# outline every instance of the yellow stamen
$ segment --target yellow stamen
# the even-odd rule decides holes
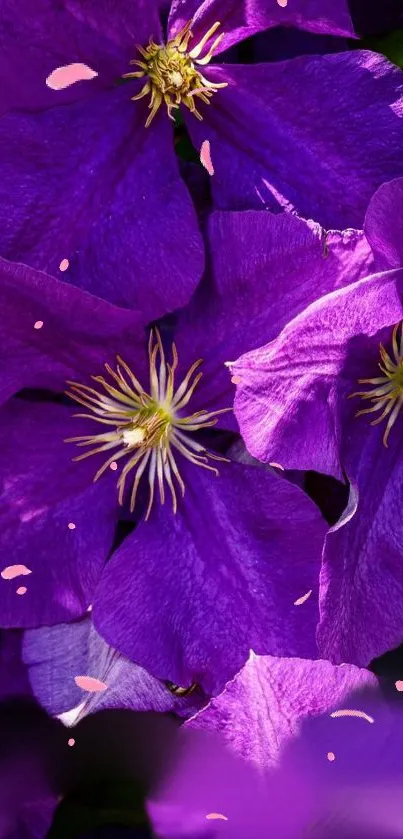
[[[381,411],[380,415],[370,423],[374,426],[379,424],[388,417],[383,437],[383,444],[388,448],[388,440],[390,432],[403,406],[403,322],[400,322],[400,335],[398,339],[399,323],[394,327],[392,337],[392,352],[390,356],[380,343],[380,355],[383,363],[377,364],[383,376],[366,379],[360,379],[358,384],[368,384],[373,386],[370,390],[351,393],[348,398],[358,397],[371,402],[371,407],[362,409],[355,413],[357,417],[364,414],[374,413]]]
[[[148,468],[149,497],[145,519],[149,518],[155,495],[155,483],[157,482],[161,504],[165,503],[165,485],[168,486],[172,501],[173,513],[177,511],[177,490],[174,479],[183,497],[185,488],[173,455],[178,452],[189,461],[218,475],[218,470],[209,464],[210,460],[228,462],[227,459],[207,450],[190,436],[196,431],[216,425],[218,415],[232,409],[222,409],[215,412],[199,411],[188,416],[181,416],[181,412],[191,398],[202,374],[196,373],[203,359],[198,360],[192,365],[183,380],[175,391],[175,373],[178,363],[178,356],[175,344],[172,345],[172,364],[167,364],[159,331],[155,329],[151,333],[148,347],[150,391],[144,391],[142,385],[122,358],[118,356],[116,370],[106,363],[105,368],[112,380],[112,385],[102,376],[93,376],[92,380],[101,386],[102,390],[96,390],[88,385],[69,382],[70,390],[66,392],[68,396],[86,408],[90,413],[77,415],[111,427],[103,433],[70,438],[64,442],[74,442],[79,447],[91,447],[91,449],[75,457],[76,461],[113,449],[115,450],[95,473],[94,482],[98,479],[112,463],[124,457],[128,457],[118,480],[118,502],[123,505],[128,475],[135,471],[130,497],[130,511],[134,511],[140,479]]]
[[[173,119],[172,111],[183,103],[197,119],[202,120],[202,116],[196,108],[194,97],[199,97],[206,105],[216,91],[227,86],[227,82],[219,83],[211,82],[203,76],[197,67],[209,64],[223,37],[223,33],[216,38],[204,56],[202,56],[204,49],[220,25],[217,21],[189,52],[188,45],[193,36],[190,21],[178,34],[165,45],[156,45],[151,38],[147,47],[136,46],[144,60],[132,59],[129,64],[142,68],[138,71],[124,74],[123,78],[138,78],[147,77],[147,81],[140,93],[132,97],[132,101],[136,101],[151,93],[149,108],[150,113],[145,124],[148,128],[162,104],[166,105],[168,116]]]

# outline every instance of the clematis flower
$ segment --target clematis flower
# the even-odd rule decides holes
[[[379,55],[358,51],[325,56],[303,56],[293,60],[252,66],[211,64],[212,59],[243,39],[279,24],[292,24],[325,35],[353,36],[346,0],[294,0],[284,7],[271,0],[255,2],[177,0],[171,4],[166,37],[161,30],[156,2],[121,0],[116,4],[83,0],[64,0],[56,8],[51,0],[23,5],[3,0],[0,26],[2,95],[4,116],[0,124],[0,255],[58,275],[61,265],[66,280],[119,305],[138,308],[145,323],[187,303],[203,270],[203,253],[193,205],[178,172],[172,139],[172,120],[180,107],[196,149],[209,139],[215,174],[211,182],[216,206],[225,210],[255,209],[293,210],[330,228],[361,227],[366,203],[380,183],[402,174],[403,110],[400,72]],[[60,91],[52,79],[53,72],[72,65],[89,67],[93,75]]]
[[[31,573],[24,577],[26,592],[18,596],[19,580],[0,577],[0,613],[3,626],[25,628],[67,622],[82,616],[91,604],[94,626],[109,645],[157,677],[188,689],[195,682],[210,695],[243,663],[252,644],[259,651],[315,656],[316,596],[321,549],[326,526],[312,502],[298,489],[269,471],[226,460],[228,445],[237,430],[231,410],[234,390],[225,363],[255,345],[263,333],[272,338],[294,313],[301,311],[316,296],[365,273],[373,257],[361,233],[329,234],[325,258],[323,231],[290,216],[255,213],[215,213],[209,221],[206,243],[210,266],[195,298],[168,323],[162,323],[146,337],[138,313],[120,309],[27,267],[1,263],[0,303],[2,311],[0,392],[3,402],[0,419],[4,445],[0,459],[2,498],[1,552],[7,566],[26,565]],[[313,592],[302,609],[293,604],[308,591]],[[126,521],[126,539],[120,525]]]
[[[367,213],[366,230],[374,251],[376,265],[386,270],[363,279],[342,290],[324,296],[289,323],[273,342],[240,358],[231,369],[239,382],[235,411],[249,451],[261,461],[278,461],[285,467],[316,470],[342,479],[345,475],[351,483],[350,502],[340,522],[327,536],[320,581],[320,618],[318,641],[320,654],[336,662],[348,661],[362,665],[402,642],[402,533],[399,515],[394,514],[402,492],[403,464],[401,450],[402,392],[402,293],[403,269],[390,267],[402,264],[400,211],[403,188],[402,179],[382,186],[373,199]]]

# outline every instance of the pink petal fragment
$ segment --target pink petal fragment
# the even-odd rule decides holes
[[[43,326],[43,321],[39,320],[34,323],[34,329],[36,329],[37,330],[42,328]]]
[[[282,8],[285,8],[288,4],[288,0],[277,0],[278,5]]]
[[[374,723],[374,718],[370,716],[364,712],[359,710],[349,709],[341,709],[343,710],[338,710],[331,713],[330,715],[332,718],[349,716],[347,717],[356,717],[364,719],[370,723]]]
[[[228,821],[228,818],[222,814],[213,812],[206,815],[206,819],[211,820],[223,820]]]
[[[73,530],[77,527],[76,526],[73,522],[69,522],[68,525],[68,529]]]
[[[331,762],[333,762],[335,759],[335,754],[333,752],[329,751],[327,754],[327,759]]]
[[[397,680],[395,683],[396,690],[400,692],[402,692],[403,690],[403,681],[401,680]]]
[[[205,140],[202,144],[200,152],[200,160],[202,164],[206,169],[210,176],[214,175],[214,169],[211,158],[210,147],[210,140]]]
[[[49,88],[56,91],[64,89],[77,82],[92,79],[99,74],[84,63],[73,63],[68,65],[57,67],[46,79],[46,83]]]
[[[17,565],[6,566],[1,572],[1,577],[6,580],[12,580],[17,577],[23,575],[27,575],[33,572],[23,564],[15,564]]]
[[[59,269],[62,273],[63,272],[67,270],[69,266],[69,260],[66,258],[65,258],[60,262]]]
[[[116,471],[118,468],[118,464],[114,461],[110,464],[110,468],[112,471]]]
[[[294,600],[294,605],[297,606],[301,605],[306,602],[312,593],[312,590],[309,590],[306,594],[302,596],[295,601]]]
[[[72,747],[73,746],[75,745],[75,739],[73,738],[69,738],[68,742],[68,746]]]
[[[23,595],[27,592],[27,588],[24,586],[20,586],[16,591],[17,595]]]
[[[75,682],[78,687],[89,692],[100,692],[106,690],[108,686],[103,682],[96,678],[87,676],[75,676]]]

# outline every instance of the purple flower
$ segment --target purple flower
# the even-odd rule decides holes
[[[234,408],[249,451],[261,461],[277,461],[286,468],[312,469],[343,479],[345,475],[351,484],[350,501],[342,519],[327,537],[320,580],[320,622],[317,636],[320,654],[336,662],[349,661],[362,665],[402,642],[403,596],[402,554],[403,533],[398,513],[403,485],[403,466],[400,435],[403,399],[402,372],[402,317],[403,268],[392,268],[402,262],[402,231],[400,211],[403,186],[402,179],[380,187],[367,212],[366,231],[373,248],[376,267],[390,268],[321,298],[288,324],[273,342],[246,355],[231,367],[240,384]]]
[[[209,60],[244,38],[279,24],[297,25],[317,33],[342,36],[353,35],[346,0],[294,0],[284,8],[273,0],[236,0],[173,1],[165,42],[153,0],[108,2],[67,0],[55,7],[51,0],[16,5],[10,0],[3,0],[0,26],[3,111],[7,112],[0,124],[0,155],[1,255],[56,274],[68,262],[65,279],[116,304],[140,309],[144,323],[187,303],[203,271],[203,253],[193,205],[178,171],[167,112],[173,117],[180,102],[196,149],[209,139],[215,174],[211,181],[216,206],[222,209],[289,209],[329,227],[361,226],[365,207],[371,194],[382,182],[402,174],[403,112],[400,71],[378,55],[357,51],[325,56],[303,56],[294,60],[252,66],[208,64]],[[56,68],[79,62],[91,67],[98,75],[62,90],[49,90],[45,82]],[[132,69],[139,77],[117,84]],[[193,38],[186,28],[191,19]],[[196,107],[204,121],[195,119]]]
[[[154,0],[106,2],[74,0],[55,5],[51,0],[39,0],[34,9],[28,2],[17,11],[12,2],[2,2],[0,33],[2,48],[0,71],[4,95],[0,110],[19,109],[5,118],[8,123],[8,140],[3,133],[0,143],[5,153],[4,185],[18,182],[21,200],[15,201],[2,245],[2,253],[58,275],[60,265],[67,280],[116,303],[137,308],[146,322],[187,302],[203,272],[203,248],[192,202],[180,177],[167,119],[147,133],[144,128],[144,108],[132,102],[133,85],[117,85],[136,52],[135,43],[147,43],[150,36],[161,37],[157,6]],[[98,72],[96,78],[71,85],[64,90],[51,90],[45,82],[56,68],[78,62],[86,64]]]
[[[326,527],[313,503],[296,487],[269,471],[238,462],[225,462],[228,436],[237,427],[230,409],[234,390],[225,362],[256,345],[263,334],[273,338],[292,315],[300,311],[314,299],[366,271],[372,257],[361,233],[331,234],[325,259],[323,231],[290,216],[252,212],[212,214],[208,227],[209,268],[192,302],[150,339],[151,383],[144,331],[138,313],[117,308],[78,289],[23,266],[1,263],[0,301],[3,325],[0,335],[2,408],[0,414],[2,438],[8,442],[0,457],[2,500],[2,554],[7,565],[25,564],[32,573],[24,578],[26,593],[17,597],[17,581],[0,577],[0,613],[3,625],[30,627],[71,621],[83,614],[92,603],[95,628],[110,645],[156,676],[186,688],[196,682],[208,693],[214,692],[244,663],[250,648],[263,653],[315,656],[316,596],[321,550]],[[77,383],[67,387],[86,404],[82,408],[62,395],[68,381]],[[303,608],[293,604],[308,591],[313,592]],[[122,520],[130,532],[122,543]],[[209,426],[217,417],[221,431]],[[64,442],[74,437],[85,446]]]

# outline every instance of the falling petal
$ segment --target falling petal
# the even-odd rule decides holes
[[[69,266],[69,260],[66,258],[65,258],[60,262],[59,269],[62,273],[63,272],[67,270]]]
[[[33,572],[23,564],[17,564],[15,565],[8,566],[3,569],[1,573],[1,577],[6,580],[12,580],[17,577],[23,575],[27,575]]]
[[[400,692],[403,692],[403,681],[401,680],[397,680],[395,683],[396,690]]]
[[[288,0],[277,0],[278,5],[282,8],[285,8],[288,4]]]
[[[92,79],[99,74],[84,63],[73,63],[71,64],[56,68],[46,79],[46,83],[49,88],[56,91],[64,89],[77,82]]]
[[[68,528],[71,530],[73,530],[77,527],[76,526],[73,522],[69,522],[68,524]]]
[[[36,329],[37,330],[42,328],[43,326],[43,321],[39,320],[34,323],[34,329]]]
[[[110,464],[110,468],[112,471],[116,471],[118,468],[118,464],[114,461]]]
[[[96,678],[88,676],[75,676],[75,682],[78,687],[89,692],[98,692],[106,690],[108,686],[103,682]]]
[[[23,595],[27,592],[27,588],[24,586],[20,586],[16,591],[17,595]]]
[[[211,820],[223,820],[228,821],[228,818],[222,814],[213,812],[206,815],[206,819]]]
[[[73,738],[69,738],[68,742],[68,746],[72,747],[73,746],[75,745],[75,739]]]
[[[333,752],[329,751],[327,754],[327,759],[331,762],[333,762],[335,759],[335,754]]]
[[[202,164],[206,169],[210,176],[214,175],[214,169],[211,158],[210,145],[209,140],[204,140],[202,144],[200,152],[200,160]]]
[[[294,600],[294,605],[297,606],[301,605],[306,602],[312,593],[312,590],[309,590],[306,594],[302,596],[295,601]]]
[[[337,710],[329,715],[334,718],[339,717],[344,717],[346,716],[351,717],[356,717],[364,719],[370,723],[374,723],[374,718],[373,718],[364,712],[359,710],[349,709],[345,709],[341,710]]]

